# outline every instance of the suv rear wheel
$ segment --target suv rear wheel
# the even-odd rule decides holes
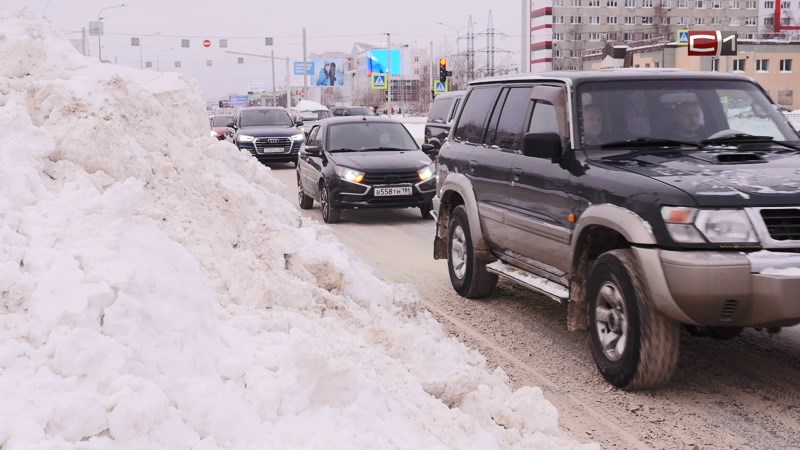
[[[605,379],[614,386],[630,390],[652,388],[668,381],[677,365],[679,345],[679,324],[662,315],[653,306],[638,270],[636,261],[631,250],[619,249],[602,254],[594,263],[587,282],[586,300],[591,352],[598,368]]]
[[[461,296],[469,298],[477,298],[489,295],[496,285],[498,280],[497,276],[486,271],[486,262],[481,260],[475,252],[473,247],[467,212],[463,205],[459,205],[452,212],[449,226],[448,241],[448,266],[451,283],[453,287]]]

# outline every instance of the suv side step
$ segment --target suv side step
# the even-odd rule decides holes
[[[543,294],[560,303],[565,303],[569,297],[569,290],[559,284],[529,272],[507,264],[502,261],[498,260],[486,266],[487,271],[509,279],[539,293]]]

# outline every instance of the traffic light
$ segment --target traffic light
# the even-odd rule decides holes
[[[439,61],[440,70],[439,74],[439,78],[440,82],[446,82],[447,76],[448,75],[447,70],[447,60],[443,58]]]

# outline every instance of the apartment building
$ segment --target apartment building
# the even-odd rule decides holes
[[[534,72],[546,70],[573,70],[583,67],[583,58],[600,54],[607,43],[615,43],[637,46],[674,41],[678,29],[716,29],[736,32],[740,38],[757,38],[774,31],[770,24],[770,17],[774,20],[774,0],[530,0],[530,17],[526,19],[530,26],[530,69]],[[785,25],[800,25],[800,0],[783,0],[784,7],[781,23]]]

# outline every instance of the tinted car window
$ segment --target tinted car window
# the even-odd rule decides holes
[[[241,111],[239,127],[264,126],[291,126],[293,123],[288,113],[280,110],[249,110],[245,111]]]
[[[456,98],[454,102],[453,106],[447,120],[448,122],[452,121],[455,117],[459,105],[461,101],[461,98]]]
[[[320,147],[321,143],[319,139],[319,132],[320,128],[319,126],[315,126],[311,131],[309,134],[308,140],[307,142],[307,146],[315,146]]]
[[[417,146],[411,135],[401,123],[355,122],[353,123],[333,124],[329,126],[328,148],[334,150],[343,148],[357,150],[375,149],[383,147],[410,150],[418,150]]]
[[[529,132],[534,133],[554,132],[558,133],[557,115],[553,106],[546,103],[537,102],[534,107],[533,113],[529,128]]]
[[[530,99],[531,89],[530,87],[511,88],[501,111],[494,141],[494,144],[500,147],[510,149],[519,149],[522,136],[525,131],[525,121],[528,116],[529,107],[533,105]]]
[[[438,99],[434,101],[428,116],[428,121],[431,122],[443,123],[447,121],[447,117],[454,99],[446,99],[438,100]]]
[[[456,140],[474,143],[480,143],[487,117],[490,113],[499,94],[500,87],[474,88],[465,101],[466,102],[462,108],[458,124],[454,134]]]

